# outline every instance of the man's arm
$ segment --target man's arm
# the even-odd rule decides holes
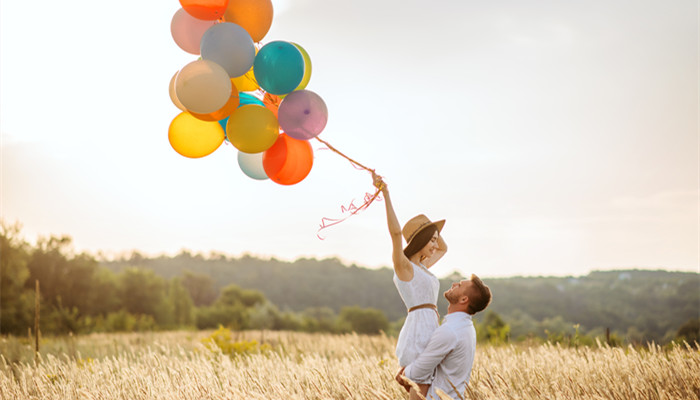
[[[407,366],[404,371],[405,376],[415,382],[425,382],[433,373],[439,363],[454,349],[456,342],[456,338],[451,329],[444,325],[442,325],[434,332],[425,350],[420,354],[416,360]]]

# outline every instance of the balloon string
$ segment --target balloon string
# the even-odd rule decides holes
[[[344,221],[350,217],[369,207],[370,204],[378,198],[383,188],[383,183],[375,192],[373,195],[366,193],[365,195],[363,204],[358,207],[354,205],[354,200],[350,202],[350,205],[346,208],[345,206],[341,206],[341,213],[349,213],[347,216],[337,219],[322,217],[320,227],[317,233],[317,237],[321,240],[326,239],[318,234],[322,230],[338,224]],[[341,152],[327,142],[316,136],[315,138],[329,149],[350,161],[353,166],[358,169],[362,169],[375,173],[374,169],[371,169],[354,160]],[[263,96],[264,99],[268,99],[271,106],[278,108],[280,104],[279,98],[268,96],[267,92],[260,88],[259,90]]]
[[[326,239],[320,235],[320,231],[322,230],[338,224],[344,221],[369,207],[372,202],[378,199],[379,194],[381,193],[381,189],[377,189],[375,194],[365,193],[364,202],[359,207],[354,205],[354,200],[352,200],[347,208],[345,206],[341,206],[341,213],[349,213],[345,217],[336,219],[332,218],[322,217],[320,226],[317,232],[317,236],[321,241]]]
[[[351,201],[347,208],[345,206],[341,206],[341,213],[348,213],[345,217],[336,219],[324,217],[322,217],[320,226],[317,232],[317,237],[321,240],[326,239],[318,233],[322,230],[338,224],[344,221],[354,215],[368,208],[373,201],[377,200],[383,188],[383,183],[382,186],[378,187],[374,194],[365,193],[364,202],[359,207],[354,205],[354,200]],[[325,141],[316,136],[315,138],[329,149],[350,161],[352,165],[359,169],[363,169],[374,173],[375,171],[350,158]]]
[[[335,152],[341,156],[345,158],[355,165],[359,166],[361,168],[371,172],[374,172],[374,170],[369,168],[354,160],[344,154],[338,150],[336,149],[327,142],[321,139],[317,136],[315,138],[319,141],[325,145],[331,150]]]

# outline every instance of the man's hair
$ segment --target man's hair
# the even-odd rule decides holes
[[[474,285],[472,291],[469,295],[469,301],[467,310],[468,314],[473,315],[485,309],[490,303],[492,297],[491,292],[489,287],[484,284],[478,276],[471,274],[471,280]]]

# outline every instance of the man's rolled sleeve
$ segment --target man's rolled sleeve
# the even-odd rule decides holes
[[[405,368],[404,375],[411,380],[418,383],[430,383],[434,372],[437,366],[454,347],[456,342],[454,334],[449,328],[443,325],[434,332],[425,350],[410,364]]]

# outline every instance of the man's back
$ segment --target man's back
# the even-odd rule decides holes
[[[435,371],[435,378],[429,390],[427,398],[439,399],[434,389],[439,388],[450,396],[456,399],[463,395],[470,376],[474,359],[476,346],[476,335],[472,320],[472,316],[463,312],[455,312],[447,315],[443,324],[434,332],[426,349],[417,359],[406,368],[405,375],[411,380],[421,380]],[[459,397],[454,389],[453,384],[457,389]]]

